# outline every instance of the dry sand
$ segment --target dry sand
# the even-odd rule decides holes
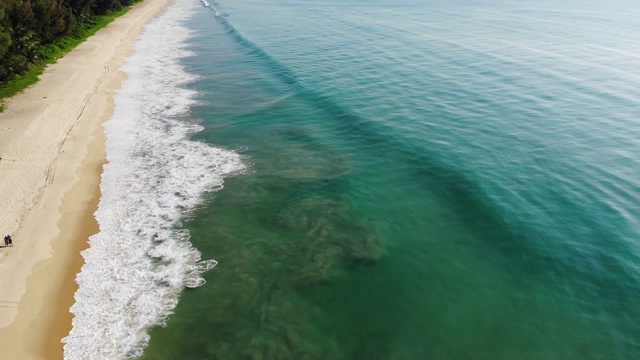
[[[159,13],[171,0],[145,0],[107,26],[47,69],[38,83],[10,100],[7,108],[0,117],[0,234],[13,234],[14,248],[0,248],[0,359],[62,359],[62,345],[60,341],[70,330],[72,317],[69,311],[76,288],[75,277],[84,262],[79,252],[87,247],[87,238],[99,230],[93,215],[99,200],[99,181],[105,159],[103,124],[113,113],[113,97],[125,76],[118,70],[130,53],[130,46],[146,23]]]

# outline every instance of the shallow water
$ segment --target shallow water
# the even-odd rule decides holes
[[[208,284],[184,292],[166,327],[154,327],[143,359],[631,359],[640,357],[640,207],[640,92],[639,9],[635,4],[478,1],[281,1],[223,0],[184,16],[186,26],[194,31],[186,44],[192,56],[180,58],[185,72],[198,77],[184,86],[198,94],[185,122],[197,122],[204,128],[191,139],[240,152],[249,168],[245,173],[225,180],[224,190],[209,194],[183,223],[203,259],[217,259],[219,266],[203,275]],[[194,6],[186,0],[177,6]]]

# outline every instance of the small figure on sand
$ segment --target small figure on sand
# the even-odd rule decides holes
[[[8,247],[13,246],[12,238],[11,235],[7,235],[4,237],[5,247]]]

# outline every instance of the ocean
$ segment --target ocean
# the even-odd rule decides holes
[[[96,215],[102,231],[90,239],[74,307],[73,331],[64,341],[67,359],[383,359],[640,359],[640,25],[640,6],[633,2],[423,0],[261,0],[178,0],[146,27],[124,69],[129,77],[116,97],[116,112],[106,125],[108,161],[102,179],[102,198]]]

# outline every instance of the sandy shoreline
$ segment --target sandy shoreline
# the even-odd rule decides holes
[[[73,303],[73,295],[76,289],[75,278],[83,263],[80,253],[87,245],[87,238],[98,230],[93,214],[98,205],[100,176],[105,159],[103,124],[113,113],[113,97],[125,76],[118,70],[130,53],[130,46],[146,23],[163,9],[171,0],[145,0],[93,36],[57,62],[47,68],[37,84],[11,99],[6,110],[0,116],[0,202],[4,208],[0,215],[0,233],[13,235],[15,247],[0,249],[0,348],[3,359],[62,359],[61,338],[67,335],[71,327],[71,315],[68,310]]]

